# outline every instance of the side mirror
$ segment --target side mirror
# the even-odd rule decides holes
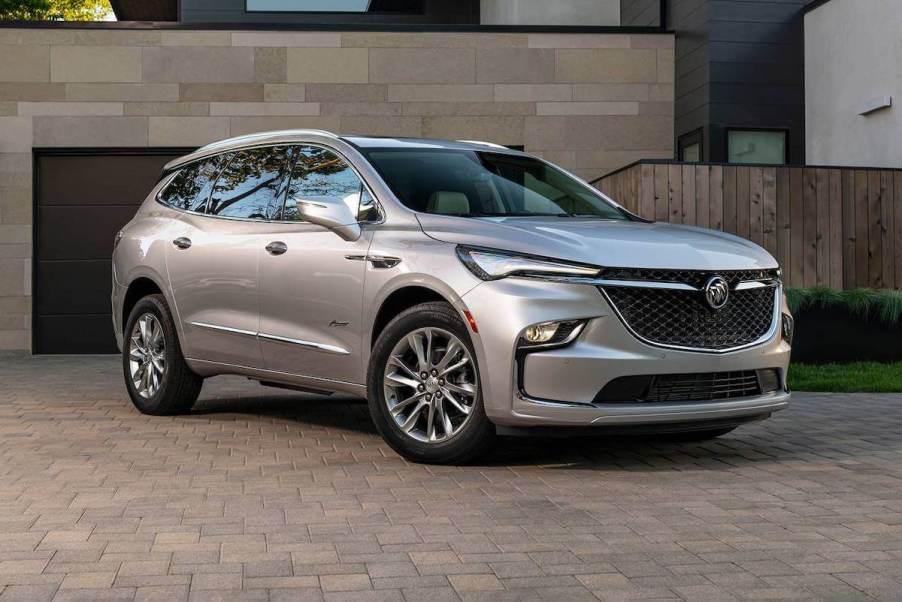
[[[306,198],[296,197],[288,201],[296,204],[298,215],[301,220],[322,226],[331,230],[346,241],[355,241],[361,236],[361,228],[358,222],[357,209],[358,195],[353,195],[354,207],[353,211],[345,200],[332,197],[316,197]]]

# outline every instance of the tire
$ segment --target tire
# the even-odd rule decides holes
[[[390,322],[379,336],[372,353],[368,371],[368,403],[372,418],[380,434],[397,453],[414,462],[436,464],[461,464],[469,462],[487,453],[492,447],[496,438],[495,426],[486,417],[476,357],[467,327],[449,303],[429,302],[407,309]],[[411,369],[404,370],[391,358],[408,357],[409,368],[423,366],[412,339],[420,340],[424,358],[428,353],[425,348],[431,345],[432,355],[428,360],[430,368],[426,373],[433,378],[414,380]],[[406,384],[400,385],[395,379],[399,376],[418,387]],[[405,432],[404,427],[412,422],[414,426]],[[419,417],[412,416],[423,405]],[[444,363],[447,354],[454,357]]]
[[[738,427],[725,427],[717,429],[712,429],[691,431],[676,433],[670,433],[663,436],[664,440],[677,443],[682,443],[701,442],[717,438],[725,435],[733,431]]]
[[[138,301],[128,318],[124,332],[122,359],[124,376],[129,395],[135,406],[143,413],[153,415],[175,415],[189,411],[197,400],[204,380],[191,371],[183,357],[173,319],[163,296],[156,294],[145,297]],[[139,320],[144,320],[150,342],[141,338]],[[146,362],[142,359],[149,355],[140,353],[140,349],[152,349],[153,353]],[[144,372],[134,373],[135,365],[144,365]],[[142,381],[139,376],[146,373],[151,380]],[[160,378],[152,379],[157,373]],[[163,347],[157,346],[161,340]]]

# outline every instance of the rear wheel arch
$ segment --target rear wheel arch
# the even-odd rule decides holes
[[[136,304],[143,298],[155,294],[164,295],[163,290],[155,281],[147,277],[143,276],[135,279],[128,285],[127,291],[123,302],[121,320],[122,327],[124,332],[130,315]]]

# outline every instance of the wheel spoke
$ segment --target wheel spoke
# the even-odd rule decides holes
[[[450,437],[453,433],[453,427],[450,418],[444,408],[444,400],[440,398],[436,404],[436,409],[439,421],[441,422],[444,434],[444,438]]]
[[[455,339],[450,340],[443,356],[439,362],[435,366],[440,373],[447,373],[446,367],[463,349],[459,342]]]
[[[405,433],[409,433],[415,425],[422,411],[427,405],[425,402],[421,402],[410,414],[404,422],[399,426]]]
[[[131,347],[130,351],[129,356],[136,361],[142,361],[146,355],[146,350],[140,346],[135,343]]]
[[[470,360],[465,355],[459,362],[448,367],[440,371],[439,375],[444,376],[457,370],[468,364]]]
[[[392,355],[389,360],[389,364],[400,368],[409,375],[412,379],[419,379],[419,374],[406,365],[403,361],[402,358],[396,355]]]
[[[419,333],[413,333],[408,336],[408,341],[411,348],[416,353],[418,364],[418,371],[423,372],[428,370],[428,366],[421,338]]]
[[[427,439],[430,441],[435,441],[436,439],[435,427],[436,409],[436,405],[437,404],[433,403],[428,404],[427,425]]]
[[[418,385],[420,384],[419,381],[399,374],[396,372],[385,376],[385,379],[387,382],[394,383],[394,386],[405,386],[417,389]]]
[[[473,385],[468,383],[455,384],[448,380],[447,379],[444,386],[446,390],[470,397],[473,397],[475,394],[475,389]]]
[[[425,392],[419,392],[404,400],[399,402],[391,408],[391,412],[394,417],[401,413],[404,409],[408,407],[414,403],[419,401],[425,394]]]
[[[443,393],[450,403],[460,412],[465,415],[469,415],[472,408],[462,403],[449,391],[446,388]]]

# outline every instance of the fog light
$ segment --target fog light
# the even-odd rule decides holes
[[[557,332],[559,325],[557,322],[548,322],[528,327],[524,332],[523,339],[530,344],[539,344],[546,343],[552,340]]]
[[[788,314],[783,313],[782,316],[782,332],[783,338],[787,343],[791,345],[792,343],[794,332],[794,321],[793,317]]]

